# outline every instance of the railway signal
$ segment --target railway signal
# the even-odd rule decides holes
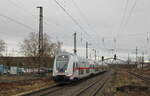
[[[75,31],[74,36],[74,54],[77,54],[77,36],[76,38],[77,33]]]
[[[102,66],[104,61],[104,56],[102,56]]]
[[[104,56],[102,56],[102,61],[104,61]]]
[[[114,54],[114,60],[118,59],[116,58],[116,54]]]

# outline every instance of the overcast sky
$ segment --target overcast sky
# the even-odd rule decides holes
[[[51,38],[51,40],[55,41],[59,41],[63,42],[63,48],[67,50],[72,51],[73,47],[73,34],[75,30],[77,32],[78,48],[80,54],[84,54],[85,52],[83,48],[85,47],[85,41],[87,41],[91,44],[90,47],[92,49],[94,48],[98,50],[100,54],[104,54],[108,53],[109,54],[112,52],[107,49],[113,49],[116,47],[119,52],[127,54],[129,52],[135,52],[136,45],[141,51],[146,51],[148,48],[147,36],[147,32],[150,32],[150,10],[149,12],[150,6],[150,0],[57,0],[65,9],[80,25],[82,29],[78,27],[64,11],[56,4],[55,0],[0,0],[0,39],[5,40],[8,45],[9,50],[14,49],[19,49],[18,44],[19,42],[23,41],[24,38],[28,36],[30,32],[38,32],[38,21],[39,9],[35,8],[38,6],[43,6],[44,10],[44,32],[48,34]],[[116,46],[114,45],[116,40]]]

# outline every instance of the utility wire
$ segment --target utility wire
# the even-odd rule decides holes
[[[119,27],[118,32],[123,31],[122,27],[125,28],[125,27],[128,23],[130,18],[131,17],[133,12],[136,7],[137,3],[137,0],[135,0],[133,6],[132,6],[130,11],[129,12],[129,16],[128,14],[126,21],[125,18],[127,12],[129,0],[127,0],[126,3],[123,16]],[[119,32],[117,35],[118,37]],[[121,29],[122,29],[122,30],[121,31]],[[137,35],[137,34],[136,33],[136,35]]]
[[[65,8],[56,0],[54,0],[57,5],[66,13],[77,26],[90,37],[91,37],[85,30],[81,25],[80,27],[80,24],[75,20],[77,19],[75,19],[71,16],[69,12],[67,12]]]
[[[84,20],[89,27],[90,29],[91,27],[87,20],[86,17],[82,12],[76,3],[72,0],[75,7],[79,10],[79,15],[80,13],[81,17],[85,18]],[[86,34],[86,35],[90,36],[88,37],[93,37],[88,34],[87,34],[87,30],[86,32],[82,26],[80,26],[80,25],[70,14],[66,11],[64,7],[60,5],[60,3],[58,1],[59,5],[61,6],[62,9],[63,7],[63,11],[64,10],[77,22],[79,26],[77,26],[81,28],[80,29],[84,31]],[[82,31],[81,34],[81,38],[80,38],[82,42],[83,39],[86,43],[87,41],[88,40],[84,40],[82,37]],[[95,39],[95,38],[89,38],[93,40],[91,41],[95,41]],[[98,45],[100,46],[99,43]],[[56,0],[55,1],[57,2]],[[95,31],[95,33],[96,33],[96,32]],[[97,42],[95,42],[95,43],[96,43]]]
[[[79,13],[81,17],[83,17],[83,15],[79,7],[77,6],[77,4],[72,0],[72,2],[74,5],[79,10]],[[84,46],[83,43],[82,43],[84,40],[83,40],[83,35],[81,31],[81,37],[80,36],[81,44],[83,46]],[[87,42],[87,40],[84,41]],[[85,18],[83,18],[84,20]],[[84,16],[84,17],[86,17]]]
[[[119,31],[120,32],[122,27],[124,23],[125,17],[127,12],[129,1],[130,0],[126,0],[125,8],[124,9],[123,14],[120,25],[119,26],[117,35],[118,33],[119,35]]]
[[[84,28],[80,26],[80,24],[75,20],[77,19],[75,19],[71,16],[69,12],[67,12],[67,10],[56,0],[54,0],[57,5],[67,14],[78,27],[86,33],[86,36],[87,34],[90,38],[91,37],[84,29]],[[102,49],[101,47],[100,49]]]
[[[0,17],[6,18],[8,20],[18,24],[24,26],[24,27],[34,31],[36,30],[31,27],[23,23],[12,18],[0,13]]]
[[[124,25],[125,26],[128,24],[129,20],[132,15],[133,12],[136,7],[137,3],[138,0],[135,0],[135,1],[130,11],[126,21]]]
[[[31,16],[37,21],[35,18],[35,17],[32,13],[21,6],[16,3],[12,0],[6,0],[15,7],[22,10]],[[20,22],[16,20],[11,18],[11,17],[6,16],[2,14],[1,13],[2,16],[8,19],[9,17],[9,21],[10,20],[17,23],[22,25],[27,28],[34,30],[36,30],[27,25]]]
[[[11,0],[6,0],[8,1],[14,6],[17,8],[21,9],[22,10],[33,17],[34,19],[35,17],[35,15],[34,15],[29,11],[16,3],[15,2]]]
[[[90,35],[86,32],[82,26],[80,26],[80,25],[76,20],[64,7],[56,0],[54,0],[57,5],[66,13],[69,17],[81,30],[86,33],[86,36],[87,34],[90,38]],[[86,42],[88,40],[84,40],[82,37],[82,36],[83,35],[81,31],[81,38],[80,39],[85,41]],[[76,32],[75,30],[74,32]]]
[[[93,30],[96,35],[99,35],[95,33],[97,33],[90,25],[88,21],[88,20],[79,7],[74,0],[72,0],[72,2],[76,8],[77,8],[80,15],[84,20],[85,22],[91,30],[92,32]],[[103,48],[99,45],[101,45],[99,41],[98,43],[99,43],[98,45],[96,41],[95,40],[95,38],[92,40],[96,42],[94,42],[94,44],[99,46],[100,50],[101,49]],[[107,49],[105,45],[104,47]],[[99,38],[98,37],[98,39],[99,39]],[[85,40],[85,42],[86,42],[86,41]]]
[[[95,31],[94,32],[97,36],[96,32],[97,33],[90,25],[87,18],[86,17],[84,13],[83,15],[83,13],[79,7],[74,0],[72,0],[72,2],[78,11],[80,15],[84,21],[88,26],[91,30],[91,31]],[[95,38],[94,37],[94,39],[95,39]]]
[[[57,27],[62,27],[64,29],[64,27],[61,24],[58,24],[58,23],[54,23],[55,26]],[[74,30],[74,29],[72,29],[71,27],[69,28],[71,32],[72,31],[74,33],[74,32],[80,33]],[[86,42],[86,40],[85,39],[81,38],[79,36],[77,38],[82,39],[82,41],[85,41]],[[48,22],[46,22],[48,26],[49,24]],[[82,31],[80,36],[82,36]],[[48,0],[49,3],[50,4],[50,1]],[[47,20],[49,21],[47,17]],[[81,43],[81,45],[83,44]],[[67,29],[68,30],[68,28]],[[65,8],[64,8],[65,9]],[[53,23],[52,23],[53,24]],[[70,28],[71,28],[71,29]]]
[[[31,13],[29,10],[27,10],[13,1],[13,0],[8,0],[12,5],[15,6],[16,8],[18,8],[22,10],[34,18],[36,21],[39,21],[33,17],[37,17]],[[44,20],[44,22],[43,22],[45,25],[47,25],[47,26],[52,26],[48,22],[46,22],[47,20]],[[59,27],[58,24],[54,24],[52,23],[54,25],[58,27]],[[45,18],[46,19],[46,18]]]
[[[24,12],[25,12],[31,16],[37,21],[39,21],[33,17],[37,17],[34,15],[29,11],[24,8],[22,6],[18,5],[18,4],[11,0],[8,0],[13,5],[18,8],[24,10]],[[45,25],[50,25],[46,22],[46,20],[44,20],[44,22],[43,22]],[[56,24],[56,26],[58,25]],[[32,1],[32,0],[31,0]],[[45,18],[46,19],[46,18]]]

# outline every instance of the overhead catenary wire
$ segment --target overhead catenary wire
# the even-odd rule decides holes
[[[32,17],[33,17],[35,21],[37,21],[39,20],[35,18],[37,16],[34,15],[28,10],[22,6],[16,3],[15,1],[11,0],[6,0],[10,2],[9,3],[13,5],[15,7],[19,9],[25,11],[23,12],[27,14],[25,15],[28,15]],[[43,22],[46,26],[50,26],[50,24],[46,21],[48,20],[44,20]],[[57,26],[57,25],[58,24],[50,23],[58,27],[59,27],[61,26]],[[46,18],[45,17],[45,19],[46,19]]]
[[[22,11],[28,13],[26,14],[32,16],[33,18],[37,17],[31,13],[33,12],[30,12],[30,11],[26,9],[22,6],[18,4],[12,0],[6,0],[9,2],[14,6],[19,9],[24,10]],[[36,18],[36,20],[37,20],[37,19]]]
[[[96,32],[97,33],[93,27],[91,27],[91,25],[88,20],[86,16],[79,7],[77,3],[76,4],[75,0],[72,0],[74,5],[78,10],[79,13],[85,22],[91,30],[92,31],[94,31],[97,36]]]
[[[129,0],[126,0],[125,7],[123,11],[123,15],[122,15],[121,21],[117,33],[116,37],[114,38],[115,40],[114,40],[114,48],[116,52],[118,48],[117,48],[116,37],[118,37],[119,34],[124,23],[125,20],[126,14],[127,13],[127,9],[128,9],[128,3],[129,3]],[[117,39],[118,39],[118,38]]]
[[[64,29],[64,28],[61,24],[53,22],[53,23],[50,24],[54,24],[56,27],[60,27]],[[75,32],[79,33],[79,31],[77,31],[70,27],[71,28],[68,28],[66,29],[74,33]],[[82,35],[82,31],[79,37],[78,35],[77,38],[81,39],[80,36]],[[49,22],[47,22],[46,21],[47,25],[49,25]],[[87,40],[82,38],[83,41],[85,41]],[[49,4],[51,4],[49,0],[48,0]],[[48,18],[46,19],[49,21]],[[65,1],[65,3],[66,3],[66,2]],[[81,44],[82,46],[82,43]]]
[[[68,14],[69,18],[71,15],[71,18],[73,18],[73,21],[75,20],[75,22],[76,22],[76,19],[74,19],[71,14],[68,12],[67,11],[64,7],[59,4],[59,2],[58,2],[55,0],[55,2],[57,2],[57,6],[58,4],[60,8],[61,6],[61,10],[62,8],[64,12]],[[79,25],[78,21],[77,23],[74,23],[77,25],[78,23]],[[80,26],[79,28],[81,29]],[[127,10],[127,9],[126,8],[126,10]],[[123,18],[124,18],[124,17],[123,16]]]
[[[118,30],[117,37],[119,33],[120,32],[125,20],[126,15],[129,3],[129,0],[126,0],[125,9],[124,7],[123,13],[120,24]]]
[[[86,23],[87,25],[88,23],[86,17],[82,12],[74,0],[72,0],[72,2],[76,8],[77,8],[78,12],[82,18],[82,20],[83,18]],[[88,41],[83,39],[83,35],[81,31],[81,37],[80,35],[81,39],[80,37],[81,43],[84,47],[84,44],[82,43],[83,41],[87,42]],[[88,24],[88,26],[89,26],[89,25]]]
[[[72,2],[78,11],[78,12],[86,24],[87,24],[88,28],[90,28],[91,31],[95,31],[94,32],[97,36],[96,32],[97,33],[91,26],[88,21],[88,20],[85,15],[81,10],[77,4],[74,0],[72,0]]]
[[[46,21],[46,23],[43,23],[48,25],[47,23],[50,23]],[[24,24],[23,22],[20,22],[19,20],[16,20],[19,21],[19,22]],[[27,26],[29,27],[32,27],[27,25],[26,27],[27,28]],[[88,21],[87,21],[87,24],[88,24]],[[14,18],[11,17],[12,19]],[[80,24],[77,20],[78,23]],[[86,39],[85,41],[87,41]],[[19,7],[18,7],[19,8]],[[81,12],[82,12],[82,11]],[[84,15],[84,14],[83,14]],[[86,17],[86,16],[85,17]],[[6,18],[7,19],[7,18]],[[15,19],[14,20],[15,20]],[[14,22],[14,21],[13,21]],[[16,23],[16,22],[15,22]],[[19,24],[19,23],[18,23]],[[26,25],[26,24],[25,25]],[[56,26],[57,26],[57,25]],[[25,27],[25,26],[24,26]],[[58,26],[59,27],[59,26]],[[28,28],[29,29],[29,28]],[[69,29],[69,28],[68,29]]]
[[[125,29],[125,25],[126,27],[129,21],[131,16],[132,16],[133,12],[136,7],[137,3],[138,0],[135,0],[133,6],[132,6],[128,16],[125,22],[124,27]]]
[[[136,0],[134,1],[132,6],[131,7],[131,8],[128,13],[127,18],[126,16],[128,8],[129,2],[129,0],[127,0],[126,3],[123,16],[120,24],[118,29],[117,38],[120,38],[118,37],[119,33],[119,32],[124,31],[125,25],[126,27],[132,15],[135,8],[136,8],[137,2],[139,0]],[[139,34],[130,34],[127,36],[136,36]],[[125,17],[126,17],[126,18],[125,19]],[[141,35],[142,35],[142,34],[141,33]],[[121,38],[122,38],[122,37],[121,36]]]
[[[58,6],[59,4],[59,8],[60,6],[61,8],[72,20],[81,30],[87,34],[85,35],[89,35],[87,36],[92,37],[86,32],[88,31],[84,31],[86,30],[80,25],[76,19],[75,20],[73,16],[72,18],[72,15],[61,5],[58,1],[54,0],[55,1]],[[86,43],[87,40],[84,40],[82,37],[82,41],[83,39]],[[82,36],[82,31],[81,33]],[[90,39],[91,39],[92,38],[90,38]]]
[[[88,23],[88,21],[85,15],[83,13],[77,4],[76,3],[74,0],[72,0],[72,2],[74,5],[77,8],[80,15],[84,19],[85,22],[91,30],[91,31],[94,31],[96,35],[98,35],[96,34],[97,32],[93,28],[91,28],[90,24]],[[98,48],[100,49],[104,49],[100,46],[101,45],[100,42],[98,42],[99,44],[97,44],[96,42],[94,44],[99,46]],[[125,12],[126,12],[127,8],[125,8]],[[106,48],[106,46],[104,46],[105,47],[105,49],[108,49],[108,48]],[[128,5],[128,2],[127,2],[126,6]],[[94,42],[95,38],[93,39]],[[125,13],[124,13],[125,14]],[[124,17],[123,17],[124,18]],[[99,38],[98,38],[99,39]],[[104,45],[104,44],[103,44]]]
[[[91,40],[94,41],[95,39],[96,38],[91,38],[92,36],[89,34],[88,33],[78,22],[65,8],[56,0],[54,0],[57,5],[67,14],[78,27],[88,36],[89,36]],[[85,42],[87,41],[86,39]],[[82,33],[82,32],[81,31],[81,33]],[[88,39],[89,39],[89,38],[88,37]],[[98,43],[98,45],[99,45],[99,44]]]
[[[59,7],[66,13],[77,26],[84,32],[85,32],[85,34],[89,36],[90,37],[91,37],[87,32],[78,22],[74,17],[73,18],[71,14],[70,16],[70,14],[60,3],[56,0],[54,0]]]
[[[78,22],[65,8],[56,0],[54,0],[57,5],[64,11],[75,24],[82,30],[81,32],[81,36],[83,36],[82,31],[85,33],[86,33],[86,36],[87,34],[90,38],[90,36],[85,30]],[[86,42],[88,40],[81,38],[79,38],[85,41]],[[78,31],[73,31],[76,32]]]
[[[12,0],[6,0],[8,1],[14,6],[17,8],[18,8],[24,11],[25,13],[26,11],[26,15],[32,16],[34,19],[34,20],[38,21],[38,19],[34,18],[37,16],[34,15],[28,10],[23,7]],[[47,25],[49,24],[45,21],[47,20],[45,20],[43,21],[45,25]]]

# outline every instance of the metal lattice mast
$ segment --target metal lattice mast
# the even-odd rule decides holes
[[[39,6],[40,7],[36,7],[40,9],[39,20],[39,56],[43,56],[44,52],[44,48],[42,47],[44,47],[43,42],[43,7]]]
[[[88,59],[88,42],[86,42],[86,59]]]

